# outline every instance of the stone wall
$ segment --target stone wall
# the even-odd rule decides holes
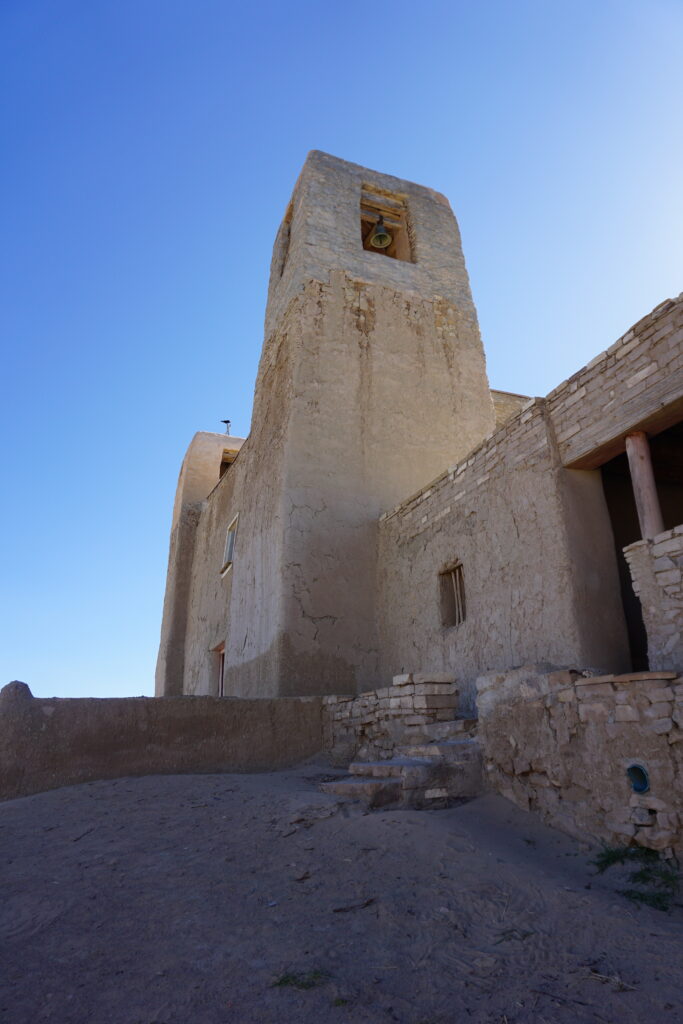
[[[683,672],[683,524],[657,535],[654,539],[640,541],[630,545],[623,550],[629,566],[635,592],[640,599],[648,642],[648,661],[652,670],[673,666]]]
[[[488,785],[523,808],[539,813],[548,823],[578,837],[614,845],[636,843],[657,850],[682,849],[683,845],[683,677],[667,671],[588,677],[574,671],[547,673],[529,667],[506,673],[491,673],[477,680],[479,717],[478,737],[483,749]],[[633,764],[643,767],[649,777],[649,792],[635,793],[626,772]]]
[[[35,699],[26,684],[13,682],[0,691],[0,800],[87,781],[137,775],[272,770],[292,765],[322,751],[321,698],[250,700],[202,697],[83,699]]]
[[[683,419],[683,398],[681,394],[681,380],[683,373],[683,295],[674,300],[667,299],[632,327],[616,342],[552,391],[546,399],[562,463],[573,467],[593,468],[624,451],[624,435],[632,430],[639,429],[654,433]]]
[[[378,760],[392,757],[398,746],[418,744],[426,740],[439,738],[439,727],[449,722],[448,731],[451,736],[458,705],[458,689],[452,677],[416,673],[396,676],[391,686],[367,692],[357,697],[338,695],[323,697],[323,724],[324,746],[334,763],[345,764],[357,758],[361,760]],[[473,723],[460,719],[463,737]]]

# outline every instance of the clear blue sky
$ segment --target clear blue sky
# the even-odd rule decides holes
[[[447,0],[237,3],[226,0],[5,0],[0,5],[0,70],[2,112],[0,310],[3,350],[2,592],[0,681],[24,679],[38,696],[152,694],[174,488],[182,455],[195,430],[222,430],[220,419],[231,417],[235,433],[248,433],[272,241],[306,152],[313,147],[445,192],[459,219],[493,387],[541,396],[599,352],[654,306],[683,289],[683,0]]]

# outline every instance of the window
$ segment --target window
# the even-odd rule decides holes
[[[212,657],[213,692],[220,697],[224,696],[225,649],[225,644],[221,643],[211,651]]]
[[[463,566],[459,561],[446,567],[439,575],[441,623],[445,627],[452,627],[460,625],[466,619],[466,611]]]
[[[234,552],[238,520],[237,515],[232,521],[228,527],[225,544],[223,559],[223,564],[221,568],[222,573],[227,572],[232,566],[234,558]]]
[[[361,191],[360,214],[361,238],[363,247],[366,251],[404,261],[413,262],[411,234],[407,208],[404,198],[364,185]],[[378,237],[378,229],[381,228],[382,237]]]

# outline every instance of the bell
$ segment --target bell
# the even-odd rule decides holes
[[[380,217],[372,232],[370,239],[370,245],[375,248],[384,249],[388,247],[393,241],[392,235],[388,232],[384,224],[382,215]]]

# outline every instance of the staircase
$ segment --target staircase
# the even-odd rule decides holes
[[[477,720],[457,718],[449,721],[435,723],[424,728],[425,738],[418,744],[397,746],[391,758],[377,761],[356,761],[350,764],[348,777],[320,784],[321,790],[344,800],[361,802],[370,809],[391,806],[418,808],[444,808],[452,802],[472,799],[483,791],[481,752],[474,734]]]

